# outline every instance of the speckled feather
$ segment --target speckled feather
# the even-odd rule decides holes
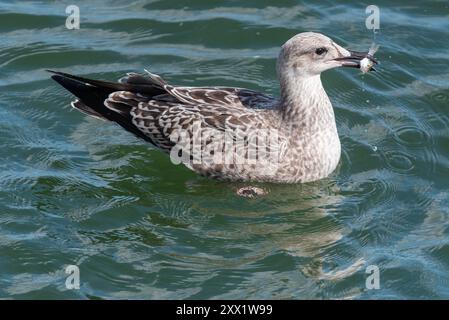
[[[249,135],[258,129],[264,129],[276,131],[278,135],[278,161],[263,165],[255,163],[241,163],[238,158],[249,156],[233,149],[235,161],[228,163],[214,163],[212,155],[203,159],[201,163],[192,163],[192,157],[187,161],[182,161],[185,165],[199,174],[219,179],[247,181],[264,181],[288,183],[306,182],[315,180],[328,176],[337,166],[340,156],[340,143],[337,132],[332,106],[321,84],[320,73],[315,70],[315,66],[303,58],[310,52],[309,48],[323,43],[335,49],[334,56],[344,55],[343,49],[324,36],[312,32],[298,35],[290,40],[282,47],[278,61],[278,72],[281,88],[280,100],[249,89],[221,87],[192,87],[174,86],[167,83],[159,76],[148,72],[144,75],[131,73],[119,80],[119,90],[113,90],[108,87],[109,92],[101,107],[85,103],[86,98],[75,101],[72,105],[89,115],[114,121],[126,129],[150,142],[166,153],[170,153],[175,145],[171,135],[177,130],[188,131],[191,138],[194,124],[200,124],[201,129],[211,129],[220,131],[233,130],[243,135]],[[103,85],[73,75],[70,81],[86,81],[85,85],[99,87]],[[76,95],[80,96],[79,92],[70,88],[71,84],[62,83],[67,88]],[[224,141],[217,140],[219,150],[224,150]],[[53,78],[61,84],[62,80]],[[146,88],[141,91],[135,88]],[[68,75],[60,73],[61,77]]]

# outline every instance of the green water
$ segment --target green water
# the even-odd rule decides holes
[[[103,298],[173,299],[192,298],[272,298],[276,299],[343,298],[362,299],[449,298],[449,2],[379,1],[381,30],[376,37],[380,47],[378,72],[365,75],[354,69],[328,71],[321,77],[335,108],[343,152],[339,167],[328,179],[304,185],[266,185],[269,195],[255,199],[238,198],[234,191],[242,185],[212,181],[170,163],[169,158],[115,125],[90,118],[70,108],[71,95],[48,78],[47,68],[98,78],[114,80],[127,72],[149,69],[175,84],[238,86],[278,94],[274,62],[281,44],[298,32],[314,30],[326,34],[345,47],[361,50],[369,48],[374,34],[365,28],[365,8],[369,3],[304,2],[291,0],[211,1],[75,1],[81,12],[81,29],[72,31],[65,28],[67,1],[0,1],[0,298],[67,298],[78,299]],[[74,264],[80,268],[80,290],[67,290],[65,267]],[[368,265],[376,265],[380,272],[380,290],[370,290],[365,287]]]

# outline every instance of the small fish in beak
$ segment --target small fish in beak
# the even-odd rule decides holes
[[[373,43],[366,57],[363,58],[360,62],[360,67],[359,67],[363,74],[364,74],[372,70],[375,71],[375,70],[373,67],[375,63],[377,63],[373,56],[375,52],[379,49],[379,45],[376,45]]]
[[[376,59],[373,57],[374,53],[378,50],[379,46],[373,43],[371,47],[367,53],[354,51],[349,51],[350,55],[345,57],[336,58],[335,60],[340,61],[342,66],[346,67],[350,67],[359,68],[364,74],[370,71],[375,71],[374,65],[378,63]]]

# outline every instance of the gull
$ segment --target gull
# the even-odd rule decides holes
[[[201,175],[223,180],[238,181],[285,183],[305,183],[325,178],[333,172],[339,163],[341,148],[333,108],[319,77],[324,71],[339,67],[361,68],[360,60],[367,59],[371,61],[368,70],[376,62],[371,54],[347,50],[322,34],[311,32],[304,32],[296,35],[282,45],[277,61],[277,73],[280,85],[280,97],[274,97],[249,89],[229,87],[192,87],[171,85],[157,75],[149,72],[145,74],[129,73],[117,82],[94,80],[52,70],[53,79],[77,97],[71,106],[95,118],[111,121],[168,154],[174,163],[181,163]]]

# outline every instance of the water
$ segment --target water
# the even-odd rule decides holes
[[[449,4],[444,1],[421,3],[378,1],[381,12],[381,29],[375,38],[381,47],[376,55],[381,62],[377,72],[363,75],[355,69],[333,70],[323,74],[323,82],[334,105],[343,149],[342,159],[336,172],[326,180],[303,185],[268,185],[269,195],[256,199],[238,198],[234,190],[243,185],[210,181],[171,163],[167,157],[115,126],[85,116],[69,108],[70,95],[50,79],[44,68],[49,68],[97,78],[116,79],[126,72],[149,69],[176,84],[238,86],[278,94],[274,60],[281,44],[297,32],[312,30],[322,32],[346,47],[361,50],[369,48],[374,34],[365,28],[365,3],[335,4],[335,0],[311,4],[293,0],[261,1],[148,1],[76,1],[81,11],[81,30],[65,29],[65,8],[71,1],[0,1],[0,298],[133,298],[158,299],[205,298],[341,298],[360,299],[449,298],[449,221],[448,217],[449,153]],[[67,290],[65,266],[73,264],[80,266],[80,290]],[[380,271],[380,290],[368,290],[365,286],[367,266],[376,265]]]

